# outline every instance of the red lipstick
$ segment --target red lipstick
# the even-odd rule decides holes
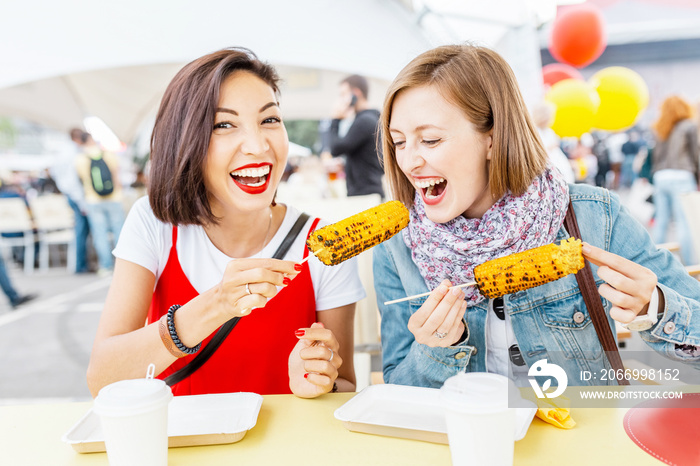
[[[272,172],[272,164],[268,163],[257,163],[255,164],[251,164],[245,165],[233,170],[233,172],[238,171],[244,169],[251,169],[264,167],[269,165],[270,170],[266,176],[265,174],[265,181],[262,185],[258,186],[252,186],[241,183],[237,180],[235,176],[230,176],[236,186],[244,192],[248,194],[260,194],[266,191],[270,183],[271,176]]]

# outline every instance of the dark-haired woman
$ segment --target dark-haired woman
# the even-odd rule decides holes
[[[171,384],[175,395],[248,391],[263,394],[291,393],[308,399],[334,390],[351,391],[356,387],[352,361],[354,304],[365,295],[353,260],[335,267],[326,267],[313,256],[306,263],[305,237],[319,225],[319,219],[305,218],[292,207],[274,202],[274,195],[286,165],[288,140],[278,100],[278,77],[274,69],[246,49],[225,49],[199,58],[184,67],[171,82],[161,102],[151,140],[151,166],[148,195],[136,203],[129,214],[114,252],[116,267],[95,340],[88,372],[89,387],[94,396],[104,386],[117,380],[143,377],[150,362],[156,365],[156,373]],[[182,371],[220,337],[220,327],[236,317],[235,326],[201,367],[182,379]],[[291,242],[285,255],[281,251]]]

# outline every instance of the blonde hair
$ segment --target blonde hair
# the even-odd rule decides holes
[[[662,102],[660,109],[660,115],[658,119],[654,124],[653,127],[658,137],[661,141],[665,141],[669,136],[676,123],[682,120],[693,118],[693,109],[689,103],[679,96],[675,95],[671,95]]]
[[[401,91],[426,85],[434,86],[447,101],[460,108],[480,133],[487,133],[492,130],[492,146],[489,167],[489,181],[491,193],[496,200],[508,191],[517,196],[525,192],[534,179],[544,171],[547,165],[548,157],[525,105],[512,70],[501,56],[488,48],[465,44],[442,46],[423,53],[411,61],[394,80],[387,91],[380,120],[383,154],[386,176],[394,196],[409,207],[413,205],[415,190],[399,168],[389,128],[394,100]]]

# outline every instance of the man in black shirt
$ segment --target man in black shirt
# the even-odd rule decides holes
[[[346,159],[345,170],[346,174],[347,196],[355,196],[377,193],[384,197],[382,181],[383,171],[380,163],[377,145],[377,135],[379,111],[370,108],[367,100],[368,92],[368,82],[363,76],[353,75],[342,80],[339,87],[339,96],[333,111],[333,118],[329,131],[329,141],[330,151],[333,156],[345,155]],[[345,135],[342,138],[339,134],[340,121],[355,113],[355,119]]]

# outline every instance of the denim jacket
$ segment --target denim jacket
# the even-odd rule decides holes
[[[469,334],[465,341],[451,347],[433,348],[416,342],[407,325],[410,316],[422,305],[426,297],[386,306],[383,302],[429,291],[403,240],[402,233],[375,247],[373,268],[376,293],[381,317],[381,333],[384,380],[388,383],[439,388],[447,378],[463,371],[488,372],[486,343],[487,299],[465,311]],[[680,349],[680,345],[700,345],[700,285],[668,251],[657,249],[644,227],[633,218],[616,195],[606,190],[586,185],[570,185],[570,195],[583,240],[647,267],[657,275],[659,288],[663,293],[666,308],[659,310],[659,322],[649,330],[641,332],[641,336],[650,347],[670,359],[688,363],[700,369],[700,358]],[[528,366],[543,358],[562,367],[571,381],[578,381],[582,370],[596,372],[610,368],[577,285],[575,275],[571,274],[553,282],[504,296],[505,311],[509,313],[514,333],[523,357]],[[562,225],[555,241],[570,237]],[[604,282],[597,276],[597,266],[590,264],[598,287]],[[612,304],[601,297],[605,309],[608,314]],[[614,321],[608,316],[610,326],[615,335]],[[600,385],[600,381],[578,382]]]

